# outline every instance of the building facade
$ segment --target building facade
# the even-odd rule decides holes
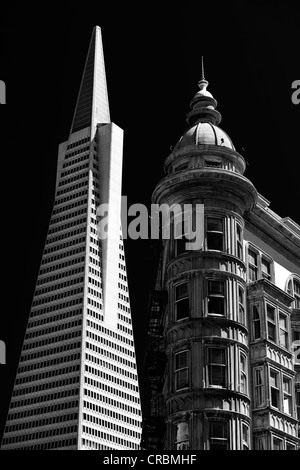
[[[170,207],[192,204],[195,217],[198,204],[204,209],[201,219],[203,234],[201,245],[198,249],[188,249],[184,217],[178,220],[170,210],[171,236],[169,240],[162,240],[158,253],[158,272],[156,284],[151,294],[149,311],[148,344],[145,362],[146,399],[143,426],[142,447],[146,449],[167,450],[295,450],[299,447],[300,325],[300,227],[289,218],[283,219],[269,208],[269,203],[244,175],[246,163],[243,157],[236,151],[231,139],[219,126],[221,116],[217,109],[217,102],[207,89],[208,83],[203,76],[199,83],[199,90],[191,101],[191,109],[187,116],[189,126],[164,162],[166,176],[156,185],[151,202],[159,205],[166,204]],[[186,237],[177,237],[176,227],[179,222]]]
[[[97,231],[97,208],[102,204],[109,204],[111,214],[120,214],[121,196],[123,131],[110,120],[110,116],[100,27],[95,27],[91,39],[69,138],[59,146],[55,199],[14,386],[2,442],[1,450],[40,450],[139,449],[141,430],[141,409],[123,241],[119,218],[108,218],[106,239],[100,240]]]

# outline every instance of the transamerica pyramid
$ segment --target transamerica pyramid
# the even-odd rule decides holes
[[[72,450],[139,449],[141,429],[141,409],[123,241],[120,223],[114,222],[114,217],[108,217],[107,239],[98,240],[96,209],[102,204],[109,204],[109,214],[121,213],[121,198],[123,130],[110,121],[110,117],[101,33],[101,29],[97,26],[93,30],[68,141],[59,144],[55,199],[14,386],[1,447],[2,450],[46,450],[57,449]]]

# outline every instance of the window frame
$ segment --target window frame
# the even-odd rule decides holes
[[[278,310],[278,334],[279,344],[280,346],[286,348],[284,349],[289,349],[289,344],[288,317],[285,313],[280,310]],[[283,328],[280,321],[282,317],[283,319],[284,317],[285,325]],[[282,333],[283,331],[284,342],[284,344],[281,339],[282,337]]]
[[[207,278],[206,281],[206,316],[226,317],[227,311],[227,286],[226,279],[222,278]],[[221,299],[223,300],[223,304],[222,313],[216,312],[209,312],[210,306],[209,307],[210,299],[214,300],[215,299]],[[221,283],[223,292],[215,292],[212,290],[210,290],[210,283]]]
[[[272,438],[271,441],[272,445],[272,449],[270,450],[284,450],[284,439],[280,438],[276,435],[272,434]],[[280,446],[279,449],[275,449],[274,446],[274,441],[276,440],[280,443],[279,446]]]
[[[248,276],[249,282],[253,282],[257,281],[259,277],[258,274],[258,253],[248,246],[247,255],[247,264]],[[254,262],[250,261],[250,252],[252,252],[253,253],[255,257],[255,261]],[[255,275],[253,280],[252,278],[252,274],[250,279],[250,271],[251,273],[255,272]]]
[[[291,307],[296,309],[300,309],[300,293],[296,292],[296,296],[295,293],[295,282],[299,284],[299,289],[300,287],[300,277],[296,274],[291,274],[286,281],[285,291],[294,298],[294,302],[293,300]]]
[[[192,206],[192,210],[187,214],[183,211],[179,216],[173,216],[172,225],[172,237],[174,245],[174,250],[173,252],[176,258],[177,257],[183,254],[194,250],[194,248],[187,248],[186,244],[194,244],[197,240],[196,234],[192,239],[189,231],[194,229],[196,221],[196,208],[192,202],[187,202],[184,204],[188,204]],[[202,250],[203,246],[199,249]],[[184,208],[182,206],[182,211]],[[188,237],[185,236],[188,235]]]
[[[236,221],[236,256],[243,261],[244,259],[243,240],[243,228],[241,224]]]
[[[293,417],[294,413],[294,402],[293,393],[294,387],[293,378],[283,371],[272,366],[269,366],[268,376],[269,378],[269,390],[270,404],[271,408],[278,410],[288,416]],[[277,390],[278,400],[278,406],[272,405],[272,396],[271,387],[272,389],[271,380],[271,372],[273,372],[277,375],[278,381],[276,388],[273,386],[274,389]],[[285,396],[288,397],[289,403],[289,408],[290,412],[285,411]],[[289,392],[286,391],[284,387],[284,381],[287,381],[289,384]]]
[[[292,379],[284,374],[282,374],[282,394],[283,408],[283,412],[288,415],[291,416],[293,415],[293,407],[292,388]],[[287,391],[284,386],[285,382],[289,384],[289,390]],[[288,407],[289,411],[286,411],[285,406],[286,403],[288,403]],[[287,399],[287,402],[284,400]]]
[[[253,369],[253,375],[254,397],[254,408],[260,408],[265,406],[265,370],[263,366],[258,366]],[[261,381],[259,384],[257,379],[258,377],[257,371],[259,374]]]
[[[174,311],[175,321],[178,322],[183,321],[190,317],[190,295],[189,284],[188,280],[183,282],[179,283],[174,286]],[[178,304],[181,302],[185,302],[188,301],[188,309],[187,316],[180,318],[179,319],[177,313],[178,309]],[[186,289],[187,295],[181,298],[177,298],[177,290],[180,286],[184,286],[182,285],[186,285]]]
[[[209,421],[208,434],[208,444],[209,450],[229,450],[229,438],[228,425],[228,421],[224,419],[212,418],[211,418],[207,421]],[[214,436],[212,434],[213,427],[211,426],[214,424],[222,425],[222,432],[224,435],[224,437]],[[218,444],[224,445],[224,448],[220,449],[213,449],[213,445],[217,445]],[[212,443],[213,439],[216,442]]]
[[[211,345],[207,347],[206,354],[207,359],[206,364],[206,378],[207,388],[227,389],[227,348],[215,345]],[[212,350],[222,351],[224,355],[224,362],[212,362]],[[217,369],[216,368],[220,369],[221,374],[220,375],[222,379],[222,384],[216,384],[212,382],[219,377],[212,371]]]
[[[296,444],[292,442],[286,440],[285,443],[286,447],[285,450],[296,450]],[[292,447],[293,448],[288,448],[288,447]]]
[[[272,257],[257,247],[253,243],[248,242],[246,248],[246,253],[247,275],[247,282],[251,283],[263,279],[269,280],[270,282],[274,282],[275,277],[274,272],[274,261]],[[263,260],[269,263],[270,269],[270,273],[266,274],[265,270],[262,269]],[[256,264],[249,261],[249,250],[255,255],[256,259]],[[254,280],[250,275],[250,268],[256,271],[255,278]]]
[[[269,388],[270,406],[275,409],[279,410],[281,409],[280,404],[280,371],[271,367],[269,369]],[[272,385],[271,380],[271,374],[273,373],[275,378],[274,385]],[[277,407],[273,402],[273,396],[276,396],[277,403]],[[272,390],[274,390],[276,394],[277,395],[272,394]]]
[[[189,389],[190,377],[190,363],[189,365],[190,357],[189,351],[188,349],[184,349],[174,353],[174,388],[176,392]],[[187,365],[183,367],[178,367],[177,369],[176,361],[178,356],[182,354],[183,354],[186,353],[187,357],[186,361]],[[177,379],[182,371],[186,371],[187,375],[187,385],[185,386],[178,387],[178,383],[181,381]]]
[[[265,306],[266,310],[266,336],[268,340],[274,342],[276,345],[277,343],[278,338],[277,331],[276,311],[276,307],[270,303],[266,302]],[[269,313],[272,309],[273,319],[269,314]],[[271,337],[271,327],[273,331],[273,335]]]
[[[290,319],[288,314],[284,310],[273,304],[269,300],[265,300],[264,304],[265,310],[265,327],[266,331],[265,335],[267,340],[288,351],[290,351],[291,347],[290,342]],[[274,338],[273,340],[269,333],[271,325],[273,325],[274,331]],[[269,316],[268,310],[272,309],[274,313],[274,321]],[[280,322],[280,318],[284,318],[285,320],[285,328],[282,328]],[[281,339],[281,331],[283,331],[285,336],[285,346]]]
[[[206,250],[211,251],[224,252],[225,250],[225,221],[224,217],[219,215],[210,214],[205,217],[205,244]],[[209,245],[209,234],[214,234],[220,236],[221,240],[221,249],[217,248],[210,248]],[[208,230],[208,227],[209,219],[215,219],[220,221],[221,222],[222,230]]]
[[[241,425],[241,449],[244,450],[249,450],[250,448],[250,429],[249,425],[245,422],[242,422]],[[246,430],[247,437],[245,441],[244,437],[244,430]]]
[[[245,297],[245,291],[244,287],[240,284],[238,284],[238,294],[237,298],[238,302],[238,320],[241,324],[246,325],[246,309],[245,304],[246,306]],[[241,301],[240,292],[242,293],[242,299]]]
[[[254,304],[251,306],[252,326],[252,339],[255,341],[260,341],[262,338],[262,325],[261,318],[260,305],[258,304]],[[254,308],[257,312],[257,318],[254,317]],[[258,328],[259,332],[259,336],[256,336],[256,328]]]
[[[242,393],[248,395],[248,368],[247,355],[245,351],[241,349],[240,348],[239,355],[239,376],[240,380],[239,385],[239,389],[240,393]],[[244,361],[244,368],[242,368],[242,357]],[[243,386],[242,388],[242,384],[243,382]]]

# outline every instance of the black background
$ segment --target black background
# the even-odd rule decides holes
[[[299,55],[299,19],[300,7],[282,2],[228,2],[224,3],[192,2],[165,4],[123,2],[119,5],[113,2],[87,1],[78,3],[65,2],[15,3],[2,15],[0,79],[7,83],[7,104],[1,107],[1,233],[2,237],[0,338],[7,345],[7,364],[0,366],[0,437],[4,425],[50,217],[54,196],[58,143],[67,140],[93,25],[100,25],[102,32],[112,122],[124,129],[123,194],[128,196],[128,204],[141,203],[149,206],[153,189],[163,174],[163,161],[186,128],[185,116],[189,109],[189,102],[197,90],[197,82],[201,76],[201,54],[205,61],[205,75],[209,82],[209,90],[218,101],[218,109],[224,116],[220,125],[231,137],[237,150],[242,153],[248,163],[245,175],[251,180],[262,195],[271,201],[271,209],[283,217],[289,216],[299,223],[299,207],[300,107],[291,103],[292,82],[300,78]],[[148,295],[153,277],[153,252],[150,241],[129,241],[124,242],[139,370],[141,377],[144,351]]]

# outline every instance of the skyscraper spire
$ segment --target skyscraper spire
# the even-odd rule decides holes
[[[59,146],[55,199],[25,336],[1,449],[28,450],[139,449],[141,410],[124,249],[120,226],[123,144],[123,130],[110,120],[100,27],[95,27],[93,31],[69,138]],[[97,236],[98,222],[96,217],[97,211],[104,204],[109,205],[106,240]]]
[[[93,30],[81,82],[70,133],[75,132],[91,125],[93,132],[97,123],[106,123],[110,122],[110,115],[107,88],[102,40],[101,30],[99,26],[95,26]]]

